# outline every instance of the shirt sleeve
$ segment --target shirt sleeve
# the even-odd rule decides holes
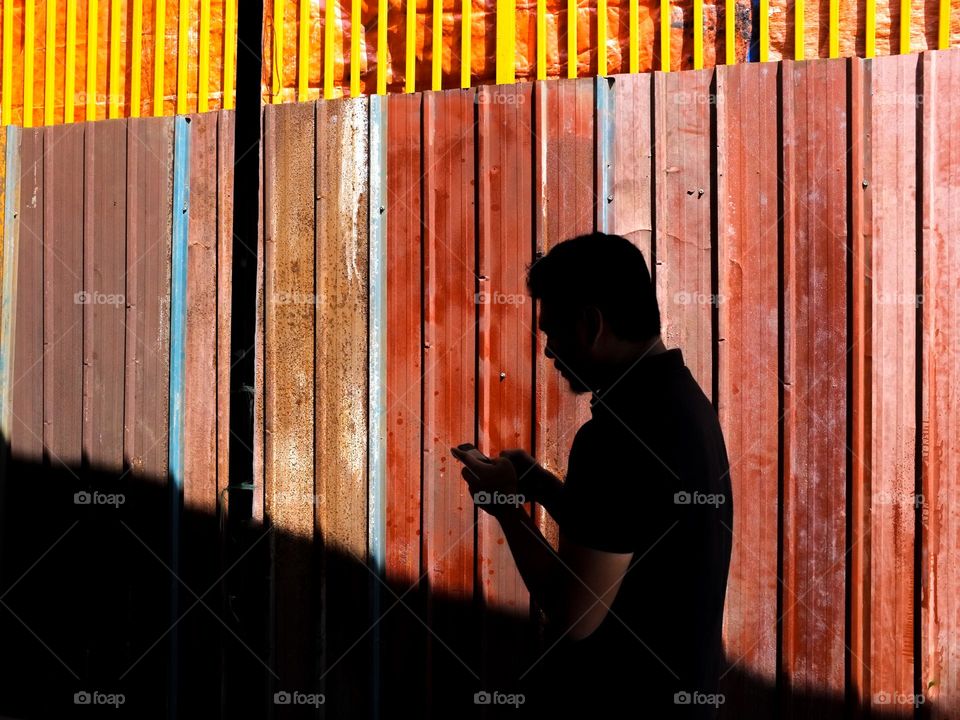
[[[607,552],[626,553],[635,551],[649,498],[645,503],[641,485],[643,472],[632,441],[623,433],[597,427],[590,419],[578,431],[571,448],[564,490],[564,515],[560,527],[562,534],[579,545]]]

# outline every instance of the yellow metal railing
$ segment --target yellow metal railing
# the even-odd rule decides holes
[[[540,0],[520,8],[515,0],[487,0],[483,7],[466,2],[454,9],[437,0],[417,6],[416,0],[377,0],[376,4],[322,2],[318,0],[267,0],[265,4],[265,99],[270,102],[466,86],[473,84],[650,70],[677,70],[691,61],[673,51],[681,37],[692,37],[692,68],[701,68],[720,61],[730,64],[746,59],[747,36],[753,34],[760,62],[783,57],[792,41],[794,59],[807,59],[818,45],[807,21],[805,0],[760,0],[755,34],[736,22],[751,5],[742,0],[693,0],[690,17],[669,0],[618,0],[594,0],[593,9],[572,0]],[[79,119],[198,112],[235,105],[237,0],[0,0],[0,123],[51,124]],[[951,0],[938,0],[933,34],[911,37],[911,22],[918,28],[926,8],[917,0],[904,0],[885,11],[899,15],[893,24],[883,23],[882,47],[901,54],[930,46],[945,50],[960,33],[960,24],[951,34]],[[865,0],[862,28],[841,28],[840,0],[829,0],[827,57],[841,56],[841,38],[862,37],[865,57],[875,57],[878,44],[877,0]],[[771,48],[771,12],[784,19],[786,30]],[[705,26],[705,12],[710,3],[720,31]],[[584,37],[585,21],[594,23],[596,32]],[[376,29],[394,26],[401,38]],[[311,78],[311,62],[320,72]],[[722,45],[715,61],[712,53]],[[493,9],[489,17],[480,10]]]

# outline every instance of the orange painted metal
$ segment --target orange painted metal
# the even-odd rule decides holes
[[[727,707],[749,707],[760,717],[773,717],[777,666],[778,573],[776,536],[778,527],[779,321],[778,256],[780,208],[778,173],[779,152],[777,67],[766,64],[756,67],[740,65],[716,68],[716,136],[724,138],[717,151],[717,212],[718,360],[718,409],[728,454],[734,503],[733,543],[725,606],[724,643],[727,665],[720,680]]]
[[[678,74],[654,72],[654,160],[656,192],[655,281],[661,312],[663,340],[668,347],[681,347],[687,365],[708,397],[713,396],[713,345],[712,312],[716,304],[711,279],[711,204],[713,200],[710,136],[713,69]]]
[[[473,694],[479,684],[479,636],[473,623],[466,622],[474,593],[476,510],[461,474],[462,467],[449,449],[464,442],[476,442],[476,388],[477,326],[475,300],[475,144],[473,127],[475,90],[452,90],[423,96],[423,255],[424,259],[423,400],[423,532],[422,561],[429,594],[427,598],[427,623],[431,630],[428,647],[428,680],[434,712],[442,714],[455,707],[472,707]]]
[[[537,319],[525,285],[526,269],[534,259],[532,160],[533,86],[528,83],[502,87],[483,87],[477,90],[479,214],[478,239],[478,289],[476,304],[479,318],[478,375],[478,448],[493,458],[502,450],[520,447],[532,453],[533,395],[531,361]],[[516,692],[519,678],[529,666],[530,640],[530,596],[514,561],[498,520],[484,512],[479,517],[477,560],[482,619],[484,687]]]
[[[852,631],[859,650],[851,659],[862,706],[898,717],[913,717],[914,671],[914,604],[916,500],[915,492],[916,472],[917,323],[920,306],[917,284],[917,161],[918,55],[904,55],[853,61],[851,100],[858,107],[852,119],[858,175],[851,176],[851,193],[860,203],[853,224],[853,277],[859,291],[852,310],[861,322],[855,322],[855,357],[862,360],[854,377],[855,400],[851,412],[854,421],[853,464],[853,535],[862,539],[852,550]]]
[[[923,549],[919,617],[922,653],[919,691],[925,695],[925,711],[934,720],[944,720],[960,715],[960,619],[960,465],[957,460],[960,449],[960,402],[956,399],[960,373],[960,296],[956,284],[960,273],[960,257],[956,241],[960,234],[960,185],[956,182],[960,161],[960,143],[954,130],[960,113],[960,52],[926,52],[921,59],[922,135],[921,193],[922,285],[923,300],[922,327],[921,423],[922,431],[921,477]]]
[[[847,377],[847,157],[847,68],[844,59],[799,63],[784,60],[782,70],[784,223],[783,228],[783,406],[782,593],[782,711],[789,717],[802,717],[812,710],[813,688],[834,702],[828,716],[840,716],[845,685],[845,582],[847,555],[846,511]]]
[[[386,384],[387,420],[386,458],[385,569],[388,584],[407,606],[422,612],[421,579],[425,570],[421,563],[421,477],[423,336],[421,283],[423,278],[421,207],[422,148],[421,143],[421,94],[398,94],[387,97],[386,192],[387,261],[386,265],[387,359]],[[385,615],[381,621],[383,666],[393,669],[383,674],[383,713],[410,712],[417,717],[425,714],[427,632],[401,607]],[[390,607],[397,599],[384,592],[382,608]]]

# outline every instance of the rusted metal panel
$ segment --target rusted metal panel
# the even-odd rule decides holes
[[[132,119],[128,121],[127,196],[127,324],[125,416],[139,420],[125,422],[124,459],[134,477],[155,479],[167,477],[167,448],[170,298],[170,261],[172,221],[173,138],[173,120]]]
[[[236,113],[229,110],[222,110],[218,113],[217,159],[217,258],[216,262],[217,304],[217,506],[218,515],[226,511],[227,489],[229,485],[230,405],[230,379],[233,362],[231,348],[233,256],[234,170]]]
[[[526,269],[534,259],[532,184],[532,84],[526,83],[503,87],[482,87],[477,91],[479,164],[476,169],[479,182],[478,290],[476,300],[479,321],[478,374],[478,447],[491,457],[506,449],[521,448],[533,453],[533,392],[531,368],[536,319],[525,285]],[[501,692],[517,692],[517,681],[529,665],[530,597],[498,521],[483,511],[479,517],[477,557],[480,600],[483,608],[483,686]]]
[[[554,245],[580,234],[592,232],[595,228],[595,174],[596,152],[594,128],[594,83],[590,78],[576,80],[538,81],[534,86],[535,145],[534,192],[536,257],[545,255]],[[546,469],[561,478],[565,477],[568,455],[576,430],[590,418],[589,394],[575,395],[544,352],[545,337],[537,332],[534,350],[536,457]],[[538,526],[553,547],[557,549],[559,536],[556,523],[541,506],[535,506],[535,516]]]
[[[857,165],[850,180],[854,201],[863,203],[855,215],[853,283],[862,284],[852,311],[862,315],[862,323],[855,322],[855,348],[861,348],[862,374],[855,375],[853,466],[853,534],[862,538],[853,551],[852,624],[862,651],[852,658],[854,683],[863,706],[898,717],[913,717],[914,665],[915,492],[916,428],[916,353],[918,309],[917,262],[917,54],[865,60],[852,59],[852,98],[861,105],[853,118],[853,132],[858,138]]]
[[[315,474],[314,417],[317,409],[314,402],[315,242],[315,104],[289,104],[265,107],[264,123],[265,338],[264,385],[265,448],[264,452],[265,518],[271,527],[272,596],[272,648],[266,664],[273,669],[271,691],[310,692],[316,677],[314,639],[317,633],[316,610],[319,599],[312,572],[313,562]],[[277,717],[290,708],[278,708]]]
[[[24,129],[21,137],[19,231],[16,265],[17,281],[16,285],[11,396],[12,414],[9,439],[11,458],[17,463],[41,463],[43,454],[43,288],[44,136],[42,129]]]
[[[189,178],[190,197],[189,212],[189,236],[187,262],[187,308],[184,403],[185,409],[184,480],[184,504],[186,510],[216,515],[217,487],[217,262],[219,239],[217,223],[218,145],[218,116],[215,112],[188,116],[191,136]]]
[[[922,289],[923,297],[922,422],[923,566],[920,617],[922,640],[922,663],[919,692],[925,693],[924,711],[930,719],[943,720],[960,716],[960,592],[960,464],[956,461],[960,450],[960,400],[956,391],[960,384],[960,253],[956,247],[960,232],[960,182],[956,181],[960,160],[960,141],[956,132],[960,119],[960,52],[924,52],[921,62],[922,82]]]
[[[205,113],[187,116],[190,128],[189,175],[189,231],[186,261],[186,318],[184,342],[184,366],[183,519],[181,527],[181,575],[186,586],[183,598],[188,608],[193,602],[192,589],[206,590],[219,578],[219,527],[217,522],[218,480],[218,265],[218,113]],[[192,649],[184,654],[180,679],[182,696],[193,712],[209,715],[219,711],[220,654],[217,645],[222,627],[205,610],[185,617],[178,627]],[[203,602],[209,606],[213,596],[207,596]]]
[[[124,680],[152,693],[167,694],[168,649],[163,641],[141,657],[169,628],[168,610],[170,577],[161,564],[149,556],[148,547],[166,561],[169,546],[167,496],[169,489],[169,403],[174,125],[173,118],[127,120],[126,305],[126,340],[124,410],[124,463],[133,521],[124,543],[130,548],[124,577],[130,630],[129,646],[135,650],[123,668]],[[70,203],[56,197],[52,198],[65,222],[72,212]],[[147,713],[148,698],[130,697],[130,704]],[[77,175],[63,167],[65,183],[70,183]]]
[[[421,575],[421,429],[422,371],[421,284],[423,280],[421,206],[422,149],[421,144],[421,94],[396,94],[386,98],[386,293],[386,405],[385,569],[388,586],[409,606],[420,612],[418,587]],[[425,716],[426,630],[402,607],[385,615],[381,623],[381,661],[384,668],[382,698],[384,714],[408,711],[415,716]],[[389,591],[383,591],[381,613],[397,600]]]
[[[122,468],[125,309],[124,305],[125,279],[126,120],[110,120],[87,124],[85,132],[84,193],[84,288],[86,300],[83,310],[84,357],[83,453],[87,466],[106,472],[119,472]]]
[[[316,141],[316,284],[317,301],[315,358],[316,492],[315,534],[322,540],[323,646],[320,664],[323,687],[337,688],[324,706],[331,715],[366,714],[369,701],[370,616],[367,605],[356,600],[368,597],[370,580],[367,549],[368,351],[368,195],[368,97],[317,104]]]
[[[440,718],[454,706],[472,707],[474,689],[479,682],[479,639],[475,627],[467,620],[474,593],[475,558],[474,551],[475,509],[466,484],[461,477],[461,467],[449,450],[462,442],[475,442],[476,397],[475,372],[476,351],[475,259],[475,150],[473,124],[475,90],[455,90],[424,95],[423,104],[424,173],[423,182],[424,329],[423,334],[423,565],[429,590],[426,621],[431,631],[428,647],[428,680],[433,713]]]
[[[52,127],[44,131],[46,143],[56,150],[44,155],[44,271],[44,343],[47,348],[44,363],[44,448],[46,456],[53,467],[79,468],[81,459],[82,396],[82,327],[83,305],[76,300],[83,289],[83,226],[76,221],[83,216],[83,187],[76,179],[83,178],[84,125]]]
[[[847,256],[847,166],[846,61],[840,60],[800,63],[785,60],[782,66],[784,223],[783,234],[783,380],[784,386],[783,473],[783,544],[782,633],[783,711],[787,717],[801,717],[811,711],[813,690],[834,700],[830,710],[819,715],[840,715],[844,693],[845,554],[847,393]]]
[[[734,503],[733,543],[724,614],[724,644],[727,661],[721,679],[726,707],[750,707],[760,718],[774,715],[777,660],[777,553],[778,503],[779,339],[778,250],[780,207],[777,169],[779,152],[777,67],[765,63],[757,67],[742,65],[716,68],[716,112],[718,151],[716,172],[718,216],[717,244],[718,328],[718,410],[730,464],[730,474]]]
[[[653,149],[651,129],[652,75],[648,74],[614,75],[614,82],[609,91],[611,99],[612,119],[611,197],[608,201],[609,226],[607,231],[626,237],[642,251],[652,275],[655,268],[652,255],[653,197],[652,169]]]
[[[708,397],[713,395],[713,345],[712,312],[714,305],[711,268],[711,206],[714,191],[711,175],[711,106],[713,102],[712,80],[714,71],[710,69],[683,73],[654,72],[654,158],[656,196],[655,281],[661,312],[662,334],[666,347],[681,347],[686,364]]]

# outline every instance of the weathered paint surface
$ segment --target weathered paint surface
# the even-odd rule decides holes
[[[907,55],[852,62],[858,68],[850,95],[863,104],[852,126],[858,137],[860,177],[851,177],[852,196],[863,198],[854,220],[854,283],[863,278],[853,312],[863,314],[855,335],[864,373],[854,378],[862,403],[854,402],[854,492],[858,495],[852,518],[855,537],[865,534],[851,554],[858,561],[852,583],[866,585],[858,594],[870,603],[854,603],[853,632],[862,649],[853,660],[863,706],[890,712],[897,717],[913,717],[913,703],[899,700],[913,695],[915,661],[914,642],[914,606],[916,498],[917,365],[916,350],[919,304],[917,281],[918,234],[917,199],[917,160],[918,55]]]
[[[393,605],[399,596],[407,606],[421,610],[421,504],[422,380],[422,268],[421,181],[422,172],[421,117],[422,94],[389,95],[386,101],[387,134],[385,168],[386,270],[386,407],[385,572],[390,591],[383,591],[383,610]],[[414,621],[404,606],[382,617],[383,713],[406,711],[418,716],[425,714],[427,630]]]
[[[263,389],[265,397],[264,476],[264,516],[271,529],[272,622],[270,664],[278,691],[290,687],[312,688],[314,661],[317,591],[311,569],[314,561],[315,463],[315,368],[314,364],[315,290],[315,104],[268,106],[264,112],[265,351]]]
[[[782,671],[788,690],[782,694],[783,710],[789,717],[804,717],[814,703],[809,694],[813,689],[835,700],[844,696],[844,659],[846,531],[847,347],[847,169],[846,60],[782,64],[784,218],[783,223],[783,376],[784,414],[783,485]],[[836,707],[826,714],[839,717],[841,709]]]
[[[525,284],[526,269],[534,259],[532,183],[532,83],[502,87],[482,87],[478,91],[479,215],[476,307],[479,319],[478,376],[478,448],[492,457],[502,450],[520,448],[532,453],[533,394],[531,364],[536,317]],[[517,631],[516,627],[529,628],[530,597],[514,561],[499,522],[484,511],[478,519],[477,571],[483,614],[483,666],[486,686],[511,688],[529,666],[530,634]]]
[[[955,90],[960,84],[960,52],[928,52],[921,57],[922,79],[922,243],[923,341],[921,411],[922,433],[922,526],[923,542],[920,615],[914,620],[921,623],[922,640],[920,684],[931,719],[944,720],[960,714],[960,606],[960,504],[960,393],[960,293],[958,287],[960,260],[956,239],[960,237],[960,144],[956,132],[960,118],[960,98]]]
[[[779,331],[778,258],[778,227],[780,215],[777,167],[779,150],[777,68],[769,64],[754,68],[741,65],[716,69],[716,136],[726,138],[717,148],[717,246],[718,302],[718,409],[730,461],[734,511],[733,540],[724,619],[724,644],[730,667],[748,668],[765,689],[749,688],[742,676],[724,671],[721,688],[732,707],[751,706],[760,717],[772,717],[777,665],[777,545],[768,541],[777,534],[778,512]]]
[[[713,69],[681,73],[653,72],[655,117],[654,158],[656,196],[655,281],[661,312],[662,336],[667,347],[681,347],[687,366],[708,396],[712,396],[713,372],[712,311],[715,305],[711,280],[711,205],[714,201],[711,173],[710,125]]]
[[[367,713],[369,673],[370,618],[367,603],[357,599],[368,597],[370,581],[367,540],[368,485],[367,479],[368,425],[368,197],[368,97],[316,104],[315,257],[316,318],[315,335],[315,484],[317,496],[314,535],[321,540],[322,631],[325,642],[321,652],[320,675],[324,688],[338,688],[325,707],[332,716]]]
[[[472,689],[480,683],[477,627],[464,620],[474,596],[476,511],[461,473],[462,468],[449,449],[464,442],[476,442],[476,355],[475,256],[476,252],[474,90],[455,90],[423,96],[423,255],[424,259],[423,392],[423,574],[431,591],[427,598],[427,624],[431,629],[428,645],[428,669],[433,713],[442,717],[454,706],[472,706]]]

